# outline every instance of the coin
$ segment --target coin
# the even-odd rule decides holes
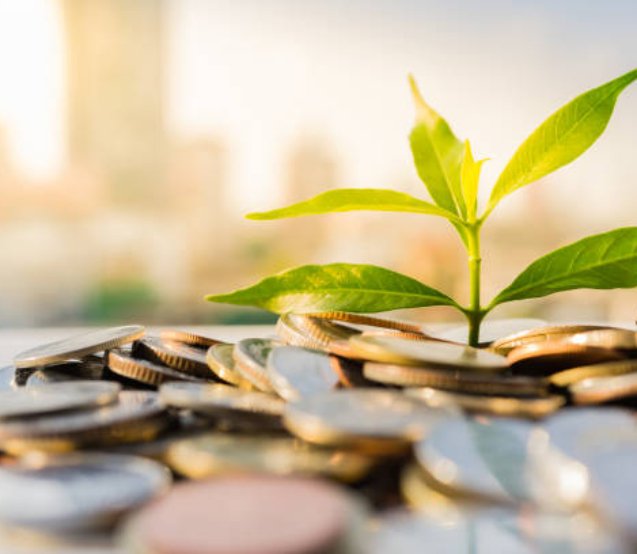
[[[426,475],[417,463],[411,462],[402,470],[400,478],[400,488],[402,496],[409,506],[426,516],[438,519],[444,519],[457,517],[461,509],[457,498],[453,498],[440,492],[430,485]],[[470,500],[463,498],[462,502],[464,506],[468,505]],[[478,501],[474,504],[478,505]]]
[[[102,380],[104,376],[104,358],[96,356],[90,356],[81,360],[71,360],[56,364],[49,365],[36,370],[29,370],[28,376],[24,385],[29,386],[35,386],[68,381],[81,380]]]
[[[516,398],[505,396],[492,396],[443,391],[428,387],[416,388],[406,389],[406,395],[421,400],[431,407],[456,407],[467,411],[487,414],[496,416],[530,418],[542,418],[556,411],[564,405],[566,401],[564,397],[556,395],[537,397]]]
[[[300,554],[359,551],[361,546],[358,537],[362,519],[361,510],[343,490],[326,482],[296,477],[282,477],[262,475],[238,475],[178,485],[162,498],[141,511],[130,524],[125,533],[127,543],[132,551],[157,552],[164,554],[283,554]]]
[[[574,335],[568,339],[571,343],[594,347],[633,351],[637,350],[637,333],[633,330],[614,328],[602,329],[580,333]]]
[[[279,318],[276,328],[277,335],[287,344],[312,349],[323,350],[330,353],[348,355],[349,351],[347,342],[350,337],[361,333],[359,331],[350,327],[322,319],[315,318],[303,315],[285,314]]]
[[[372,458],[348,451],[316,448],[296,439],[280,437],[254,436],[234,436],[217,432],[177,442],[168,450],[167,463],[179,473],[191,478],[200,479],[235,472],[257,472],[283,475],[298,474],[331,476],[347,482],[358,481],[368,473],[373,463]]]
[[[216,339],[188,331],[173,329],[167,329],[160,332],[160,340],[168,342],[176,342],[185,344],[191,346],[206,348],[221,344],[225,344],[224,342]]]
[[[482,323],[480,330],[480,345],[486,345],[508,336],[521,333],[527,333],[546,325],[546,321],[538,319],[532,319],[518,318],[516,319],[488,320]],[[469,332],[468,325],[465,324],[435,333],[434,337],[444,340],[466,344]]]
[[[394,454],[407,451],[411,442],[423,436],[437,419],[442,417],[442,411],[428,408],[418,401],[411,399],[396,391],[348,389],[315,395],[287,405],[284,414],[284,424],[295,435],[311,443],[330,446],[351,446],[375,453],[384,454]]]
[[[173,369],[204,379],[208,379],[212,376],[206,361],[205,352],[198,348],[175,342],[163,341],[156,337],[147,337],[143,339],[136,341],[133,346],[133,355],[147,360],[160,365],[166,365]]]
[[[136,391],[121,391],[117,403],[97,409],[34,417],[0,422],[0,448],[9,453],[18,455],[34,450],[50,452],[62,452],[85,446],[103,446],[116,443],[133,442],[152,439],[168,426],[169,421],[165,418],[163,405],[159,400],[157,393]]]
[[[319,319],[325,319],[331,321],[337,321],[366,327],[381,328],[419,334],[424,334],[421,326],[416,324],[391,318],[376,317],[363,314],[335,311],[330,312],[320,312],[307,314],[308,317]]]
[[[527,344],[512,349],[507,356],[513,371],[530,374],[547,374],[575,367],[618,360],[626,357],[617,351],[596,347],[574,344],[559,340],[549,340],[544,342]]]
[[[245,339],[238,342],[233,350],[234,368],[244,379],[248,381],[257,389],[264,392],[274,392],[274,388],[271,382],[266,368],[268,356],[274,345],[273,341],[266,339]]]
[[[152,498],[166,491],[171,481],[169,470],[158,463],[134,457],[105,454],[82,454],[76,455],[38,458],[30,462],[28,458],[20,464],[7,468],[0,468],[0,521],[7,525],[53,532],[87,531],[110,526],[126,513],[139,507]]]
[[[252,384],[243,377],[235,368],[234,355],[233,357],[234,345],[230,344],[218,344],[209,348],[206,355],[206,360],[211,371],[221,380],[245,389],[250,389],[254,388]]]
[[[507,361],[504,357],[485,351],[466,346],[436,341],[417,341],[394,337],[374,335],[360,335],[349,338],[349,343],[357,354],[371,361],[409,365],[423,365],[437,367],[445,367],[462,368],[467,370],[488,372],[501,371],[507,368]]]
[[[335,389],[339,382],[339,375],[334,371],[329,354],[323,352],[292,346],[275,347],[268,356],[266,369],[271,385],[280,396],[288,401],[295,401],[303,397]]]
[[[19,370],[12,365],[0,368],[0,391],[13,390],[19,386],[19,383],[16,382],[16,375]]]
[[[22,388],[11,391],[0,391],[0,419],[27,417],[66,411],[82,408],[103,406],[116,401],[121,387],[116,383],[101,381],[71,381],[67,382]]]
[[[158,387],[164,382],[173,381],[200,381],[201,379],[180,371],[139,358],[136,358],[120,350],[112,350],[108,352],[107,361],[108,368],[114,373],[141,383]]]
[[[42,366],[65,361],[69,359],[78,359],[94,353],[106,350],[124,345],[140,338],[144,335],[144,327],[137,325],[126,326],[93,331],[33,348],[18,354],[13,361],[17,368],[28,368]]]
[[[598,404],[635,396],[637,395],[637,372],[627,373],[628,374],[600,377],[593,377],[584,379],[569,386],[569,390],[573,403],[582,405],[589,404]]]
[[[549,381],[554,385],[560,387],[566,387],[589,378],[598,377],[607,377],[615,375],[620,375],[628,373],[637,372],[637,360],[633,359],[615,361],[578,367],[561,371],[553,374],[548,377]]]
[[[384,364],[368,362],[363,365],[363,373],[366,378],[379,383],[408,387],[431,387],[451,391],[464,392],[476,394],[516,396],[543,396],[548,394],[549,383],[545,378],[537,376],[507,375],[467,371],[456,369],[427,368],[390,364]]]
[[[366,387],[373,387],[378,385],[363,376],[363,367],[362,362],[338,356],[330,356],[330,362],[334,371],[338,376],[340,385],[345,388]]]

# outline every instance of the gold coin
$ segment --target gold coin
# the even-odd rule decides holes
[[[267,358],[271,351],[274,345],[273,341],[266,339],[245,339],[238,342],[233,349],[234,367],[235,371],[240,374],[243,379],[249,381],[254,387],[263,392],[274,392],[274,388],[271,382],[266,368],[267,364]]]
[[[277,335],[286,343],[295,346],[326,351],[332,353],[349,355],[347,340],[352,336],[361,333],[356,329],[326,320],[311,317],[303,315],[285,314],[279,318],[276,328]],[[335,347],[339,351],[334,351]]]
[[[637,395],[637,372],[627,373],[627,374],[602,377],[596,377],[584,379],[569,386],[569,390],[573,403],[582,405],[602,403],[623,398],[632,397]]]
[[[418,388],[406,389],[406,395],[421,400],[431,407],[456,407],[463,410],[497,416],[528,418],[540,418],[545,417],[556,411],[565,404],[565,397],[554,395],[539,397],[532,397],[516,398],[504,396],[494,396],[467,394],[455,392],[443,391],[428,387]]]
[[[160,339],[164,341],[182,343],[191,346],[198,347],[209,348],[215,345],[224,344],[226,342],[188,331],[173,329],[168,329],[160,331]]]
[[[212,372],[223,381],[245,389],[253,389],[253,385],[238,373],[235,368],[235,364],[233,355],[234,345],[230,344],[217,344],[209,348],[206,354],[206,360]]]
[[[514,371],[524,373],[547,374],[575,367],[624,359],[626,356],[617,351],[601,348],[570,343],[562,340],[551,340],[546,342],[532,343],[517,347],[510,351],[507,357]]]
[[[146,384],[158,387],[163,383],[169,381],[200,381],[200,379],[180,371],[142,359],[133,357],[121,351],[116,350],[112,350],[108,352],[107,363],[108,367],[112,372],[124,377]]]
[[[541,377],[501,375],[440,368],[427,368],[366,362],[363,367],[363,374],[367,379],[384,384],[408,387],[432,387],[446,390],[478,394],[516,396],[542,396],[548,393],[549,384],[547,380]]]
[[[572,368],[552,374],[548,378],[552,385],[559,387],[566,387],[589,378],[603,377],[607,377],[629,373],[637,372],[637,360],[633,359],[621,360]]]
[[[306,314],[306,316],[318,319],[324,319],[332,321],[338,321],[356,325],[402,331],[417,334],[425,334],[420,325],[416,324],[388,318],[375,317],[361,314],[346,312],[333,311],[331,312],[322,312]]]
[[[16,368],[31,368],[48,365],[72,359],[78,359],[102,351],[121,346],[141,338],[145,332],[144,327],[137,325],[127,326],[93,331],[33,348],[18,354],[14,360]]]
[[[205,352],[198,348],[193,347],[175,342],[171,342],[163,341],[156,337],[147,337],[143,339],[136,341],[133,346],[133,355],[161,365],[162,364],[199,378],[208,379],[211,377],[211,372],[207,364]]]
[[[609,328],[585,332],[576,334],[569,338],[569,342],[582,345],[603,348],[633,351],[637,349],[637,332],[626,329],[621,329]]]
[[[280,475],[302,474],[309,475],[324,475],[348,482],[358,481],[368,473],[373,464],[373,459],[357,453],[313,447],[297,439],[277,437],[249,436],[240,436],[217,433],[177,442],[168,450],[167,463],[180,474],[193,479],[201,479],[229,473],[246,472],[272,473]]]
[[[425,365],[429,367],[450,367],[485,372],[502,371],[508,367],[506,358],[492,353],[467,346],[437,341],[417,341],[396,337],[369,334],[350,337],[349,342],[355,352],[360,356],[370,361],[408,365]]]

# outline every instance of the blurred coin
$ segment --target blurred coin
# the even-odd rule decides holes
[[[49,365],[30,372],[24,384],[27,386],[35,386],[54,383],[78,380],[101,380],[104,376],[104,358],[96,356],[90,356],[81,360],[71,360],[61,363]]]
[[[555,372],[575,367],[624,359],[624,355],[617,351],[596,347],[574,344],[561,340],[550,340],[546,341],[519,346],[510,351],[507,357],[513,371],[522,373],[546,375]]]
[[[408,396],[419,399],[432,407],[456,407],[471,412],[482,413],[495,416],[530,418],[542,418],[556,411],[565,404],[565,398],[557,395],[518,398],[503,396],[494,396],[470,394],[455,392],[443,391],[428,387],[422,388],[410,388],[405,391]]]
[[[206,361],[211,371],[221,380],[241,388],[248,389],[254,388],[252,384],[243,377],[235,368],[235,363],[233,354],[235,346],[232,344],[218,344],[209,348],[206,355]]]
[[[212,346],[225,343],[222,341],[193,332],[175,329],[167,329],[160,332],[160,338],[162,341],[183,343],[184,344],[196,347],[206,348],[206,349]]]
[[[460,505],[457,498],[453,498],[437,490],[431,486],[424,472],[417,463],[412,462],[405,466],[401,473],[400,482],[400,488],[402,497],[409,507],[428,517],[439,519],[457,518],[464,506],[468,506],[468,499],[462,499],[463,506]]]
[[[114,373],[132,380],[149,385],[159,387],[163,382],[174,381],[200,381],[202,380],[189,374],[171,368],[164,365],[157,364],[140,358],[136,358],[120,350],[110,350],[107,356],[107,364],[109,369]]]
[[[16,375],[19,370],[12,365],[0,368],[0,391],[13,390],[21,385],[16,380]],[[30,371],[27,373],[30,374]]]
[[[287,401],[294,401],[315,394],[332,390],[339,384],[339,378],[332,365],[329,355],[323,352],[292,346],[275,347],[268,356],[266,369],[270,382],[277,393]]]
[[[603,348],[632,351],[637,350],[637,332],[627,329],[609,328],[583,332],[576,334],[569,338],[569,342],[582,345]]]
[[[266,339],[259,339],[257,338],[240,340],[235,346],[233,352],[233,356],[235,364],[234,368],[244,379],[248,381],[256,388],[264,392],[274,392],[274,388],[271,382],[266,368],[268,355],[269,355],[274,345],[273,341]]]
[[[490,349],[501,355],[506,355],[513,349],[520,346],[548,341],[566,340],[576,334],[592,330],[604,329],[609,327],[597,325],[558,325],[556,326],[549,326],[531,329],[500,338],[491,345]]]
[[[582,405],[587,404],[598,404],[635,396],[637,395],[637,372],[620,375],[588,378],[570,385],[568,389],[572,399],[573,403]]]
[[[41,531],[56,532],[83,531],[110,526],[121,516],[138,507],[167,489],[171,480],[169,471],[158,463],[134,457],[103,454],[83,454],[57,457],[39,457],[32,462],[27,461],[19,465],[0,469],[0,521],[11,526],[33,528]]]
[[[337,321],[360,326],[377,328],[381,328],[419,334],[424,334],[421,326],[417,324],[395,319],[347,312],[332,311],[334,312],[323,312],[307,314],[308,317],[319,319],[325,319],[331,321]]]
[[[429,368],[368,362],[363,365],[363,373],[366,378],[381,383],[409,387],[432,387],[445,390],[478,394],[514,396],[542,396],[548,393],[549,383],[545,378],[526,376],[493,374],[455,369]]]
[[[278,437],[256,436],[239,436],[217,433],[179,441],[170,448],[167,457],[168,464],[179,473],[190,478],[199,479],[235,472],[251,472],[272,473],[281,475],[298,474],[331,476],[347,482],[357,481],[367,474],[373,463],[372,458],[351,452],[316,448],[296,439]]]
[[[289,345],[315,349],[346,356],[350,354],[347,341],[352,336],[360,334],[358,330],[344,325],[326,320],[303,315],[289,314],[283,314],[277,322],[276,331],[281,340]]]
[[[287,405],[284,415],[285,426],[294,434],[311,443],[330,446],[352,446],[371,452],[383,454],[393,454],[406,451],[411,442],[425,435],[434,422],[442,416],[442,411],[428,408],[418,401],[411,399],[396,391],[351,389],[318,394]]]
[[[366,378],[363,374],[363,366],[362,362],[339,356],[330,356],[330,362],[334,371],[338,376],[340,385],[345,388],[368,387],[373,387],[379,385]]]
[[[488,320],[482,323],[480,330],[480,345],[487,345],[504,337],[520,333],[524,333],[546,325],[546,321],[538,319],[530,319],[518,318],[516,319]],[[466,344],[467,342],[469,331],[468,325],[465,324],[435,333],[435,337],[444,340]]]
[[[294,477],[282,477],[262,475],[239,475],[178,485],[162,498],[141,511],[127,527],[125,532],[126,542],[131,550],[137,552],[160,552],[164,554],[305,554],[335,552],[359,552],[361,547],[356,545],[362,519],[361,508],[353,502],[345,491],[326,482]]]
[[[461,368],[469,370],[491,372],[504,370],[508,366],[506,358],[483,350],[476,349],[471,347],[436,341],[417,341],[394,337],[375,335],[360,335],[349,338],[349,343],[358,355],[370,361],[411,365],[424,365],[438,367],[446,367]]]
[[[143,339],[136,341],[133,346],[133,356],[139,357],[155,363],[159,365],[165,365],[171,368],[203,379],[207,379],[211,377],[210,370],[206,362],[205,353],[201,349],[175,342],[163,341],[156,337],[147,337]]]
[[[17,455],[34,450],[50,452],[61,452],[85,446],[100,446],[153,439],[169,424],[164,415],[165,408],[159,400],[157,393],[145,392],[121,391],[117,403],[97,409],[34,417],[26,419],[4,421],[0,422],[0,448],[9,453]]]
[[[142,337],[145,331],[143,326],[133,325],[128,326],[97,330],[32,348],[17,355],[14,360],[16,367],[23,368],[43,366],[72,359],[82,358],[91,354],[124,345]]]
[[[564,387],[577,383],[586,379],[598,377],[607,377],[635,372],[637,372],[637,360],[633,359],[628,359],[584,366],[572,368],[555,373],[547,377],[553,386]]]
[[[16,418],[61,412],[82,408],[102,406],[116,401],[121,387],[116,383],[104,381],[71,381],[63,383],[58,383],[17,389],[12,391],[0,391],[0,419]]]

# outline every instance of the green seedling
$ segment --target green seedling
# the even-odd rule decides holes
[[[379,189],[341,189],[325,192],[309,200],[271,211],[248,214],[249,219],[268,220],[326,213],[366,210],[420,213],[445,218],[456,229],[467,253],[469,272],[469,303],[465,307],[446,294],[410,277],[378,266],[358,264],[305,265],[268,277],[256,284],[231,293],[206,296],[209,301],[255,306],[279,313],[308,313],[326,311],[375,312],[418,307],[446,305],[461,311],[469,323],[468,344],[478,345],[481,322],[496,306],[508,302],[546,296],[561,291],[585,288],[594,289],[630,288],[637,286],[637,227],[626,227],[587,237],[549,253],[532,263],[486,305],[481,304],[481,230],[487,219],[504,198],[513,192],[540,179],[573,161],[590,147],[606,128],[620,93],[637,78],[637,69],[582,94],[558,110],[545,121],[522,143],[495,182],[484,210],[478,216],[478,189],[481,168],[484,160],[475,160],[469,141],[460,141],[443,118],[425,102],[411,76],[410,83],[416,109],[416,121],[410,136],[410,144],[417,173],[427,188],[432,201],[423,200],[398,191]]]

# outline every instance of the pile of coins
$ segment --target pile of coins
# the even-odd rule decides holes
[[[335,312],[309,315],[283,314],[271,339],[246,338],[232,345],[191,331],[167,330],[152,337],[140,325],[95,331],[18,353],[12,366],[0,370],[0,552],[194,554],[355,554],[443,552],[510,553],[555,552],[633,552],[637,547],[637,423],[634,412],[637,398],[637,333],[631,329],[597,326],[547,326],[529,319],[495,323],[479,349],[461,343],[457,330],[433,334],[419,325],[387,318]]]

